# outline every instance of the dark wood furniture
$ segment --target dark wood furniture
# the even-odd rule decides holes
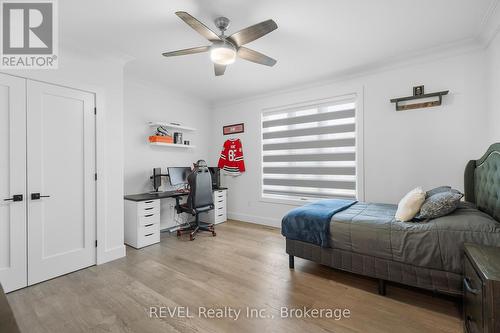
[[[473,244],[465,244],[464,281],[464,294],[463,298],[464,316],[464,328],[466,333],[500,333],[500,247],[490,247]]]
[[[20,331],[17,324],[14,316],[8,302],[2,287],[0,286],[0,332],[5,333],[19,333]]]

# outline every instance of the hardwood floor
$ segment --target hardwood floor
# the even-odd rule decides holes
[[[110,263],[86,269],[11,293],[7,296],[22,332],[266,332],[461,332],[460,306],[455,300],[417,290],[388,284],[386,297],[377,295],[377,281],[338,271],[296,258],[294,271],[288,268],[288,257],[284,251],[284,239],[276,229],[232,221],[217,226],[217,237],[213,238],[207,233],[199,235],[195,241],[179,240],[173,235],[163,234],[161,243],[139,250],[127,248],[127,257]],[[245,311],[246,307],[266,309],[264,314],[275,317],[262,319],[246,318],[242,312],[239,319],[208,319],[198,316],[199,306],[214,308],[231,307]],[[350,317],[339,320],[328,318],[302,318],[284,319],[280,317],[280,307],[325,309],[346,308],[350,310]],[[171,317],[161,318],[149,318],[150,307],[168,307],[172,310],[177,306],[188,307],[192,318]]]

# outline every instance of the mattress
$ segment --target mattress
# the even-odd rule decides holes
[[[359,202],[345,210],[334,215],[330,223],[330,248],[342,250],[430,269],[462,274],[463,264],[463,244],[467,242],[493,246],[500,246],[500,223],[488,215],[468,206],[463,206],[449,215],[426,222],[399,222],[394,219],[397,205],[367,203]]]

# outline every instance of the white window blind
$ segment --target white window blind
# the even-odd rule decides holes
[[[277,111],[265,111],[262,115],[262,194],[263,198],[268,198],[300,200],[309,200],[321,198],[356,198],[356,106],[355,95],[346,99],[339,101]]]

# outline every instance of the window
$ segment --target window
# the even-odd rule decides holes
[[[299,107],[268,111],[262,112],[262,199],[313,200],[321,198],[357,198],[357,188],[356,100],[354,95],[345,98]]]

